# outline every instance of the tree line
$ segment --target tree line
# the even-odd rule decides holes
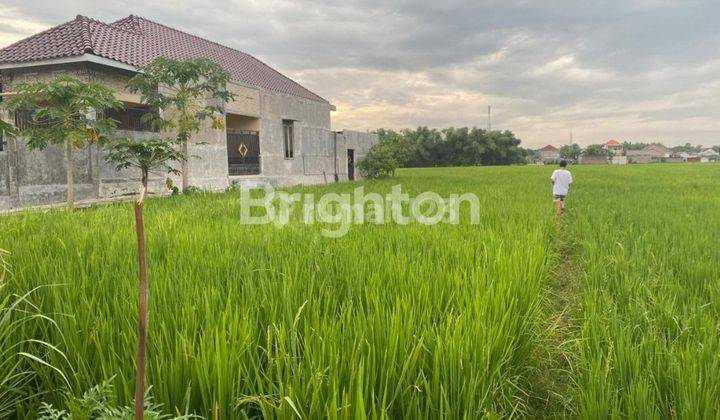
[[[534,151],[521,147],[521,141],[512,131],[489,131],[484,129],[463,127],[459,128],[451,127],[440,130],[426,127],[419,127],[415,129],[406,129],[398,131],[387,129],[378,129],[379,142],[371,149],[364,159],[359,162],[358,166],[363,175],[370,178],[392,176],[397,167],[439,167],[524,164],[534,155]]]

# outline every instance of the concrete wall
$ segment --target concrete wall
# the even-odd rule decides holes
[[[377,135],[348,131],[337,133],[331,131],[330,105],[293,96],[231,83],[229,87],[236,99],[224,107],[228,114],[226,125],[230,128],[259,131],[261,175],[234,177],[228,176],[227,135],[226,129],[212,129],[210,121],[204,122],[202,130],[189,141],[189,180],[191,185],[205,189],[222,190],[233,184],[253,185],[261,182],[281,186],[334,182],[336,171],[338,180],[347,180],[347,149],[354,149],[356,163],[377,140]],[[53,146],[41,151],[29,151],[23,139],[17,139],[15,145],[0,153],[0,209],[61,202],[66,199],[65,151],[63,146]],[[138,170],[116,171],[114,167],[105,162],[105,151],[94,145],[75,152],[73,165],[76,200],[114,197],[136,193],[140,184],[140,175]],[[61,66],[46,66],[2,71],[3,85],[12,88],[12,84],[19,81],[51,80],[61,74],[67,74],[82,80],[102,82],[116,92],[118,99],[128,103],[140,103],[139,96],[126,91],[125,86],[133,73],[89,63],[75,63]],[[286,159],[284,155],[283,120],[294,120],[294,158]],[[161,133],[118,131],[118,137],[141,138],[153,136],[173,137],[175,133]],[[150,179],[150,192],[167,192],[165,185],[166,175],[160,174]],[[175,185],[181,185],[180,177],[172,176]],[[8,115],[0,116],[11,121]],[[357,180],[360,174],[355,170]]]
[[[10,207],[10,182],[9,175],[10,171],[8,159],[8,151],[0,151],[0,208],[6,207]]]

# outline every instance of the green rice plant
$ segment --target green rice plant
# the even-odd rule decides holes
[[[717,239],[720,234],[720,189],[715,181],[720,173],[720,165],[649,165],[623,168],[584,168],[577,181],[584,184],[573,199],[574,214],[568,235],[577,242],[579,252],[576,258],[581,274],[579,281],[583,310],[578,321],[580,338],[577,342],[577,364],[574,368],[576,415],[585,418],[716,418],[720,407],[717,396],[720,391],[720,336],[717,329],[720,324],[720,255],[717,251]]]
[[[239,216],[240,192],[208,193],[151,200],[147,210],[150,289],[148,380],[157,401],[173,413],[192,413],[208,418],[448,418],[568,416],[584,418],[713,418],[720,409],[715,397],[720,390],[720,312],[717,238],[720,234],[719,165],[641,165],[621,167],[573,167],[575,183],[569,198],[569,211],[559,220],[553,215],[547,167],[439,168],[400,171],[395,179],[289,189],[301,193],[346,193],[361,184],[367,192],[387,193],[398,183],[411,195],[430,190],[443,194],[473,192],[480,198],[480,225],[472,225],[465,213],[458,225],[354,224],[346,235],[335,240],[321,235],[323,224],[308,225],[295,213],[287,226],[241,224]],[[45,395],[22,402],[23,407],[39,407],[42,400],[62,408],[68,391],[78,398],[95,384],[110,381],[120,407],[133,402],[136,331],[134,228],[130,204],[117,204],[81,212],[30,213],[0,218],[0,248],[12,250],[13,276],[4,289],[18,294],[46,284],[64,284],[35,290],[32,302],[42,314],[53,315],[56,327],[38,322],[8,342],[32,336],[52,344],[68,356],[45,351],[43,360],[66,371],[69,385],[38,363],[26,389]],[[566,275],[568,309],[556,308],[553,276]],[[564,313],[562,343],[553,337],[554,312]],[[562,374],[569,370],[567,381],[549,381],[544,376]],[[552,361],[566,358],[568,366],[559,368]]]
[[[244,225],[239,220],[239,192],[152,199],[146,209],[149,275],[153,282],[149,297],[148,381],[158,402],[174,412],[189,403],[190,412],[209,418],[353,418],[466,418],[529,415],[535,377],[543,371],[544,333],[543,305],[545,284],[552,268],[552,233],[556,228],[547,189],[546,168],[489,168],[402,170],[395,179],[362,183],[367,192],[388,193],[396,182],[412,195],[429,190],[443,194],[475,192],[481,201],[480,225],[471,225],[465,213],[459,225],[353,225],[345,237],[334,239],[321,236],[322,225],[307,225],[295,216],[287,227]],[[43,312],[69,314],[56,319],[65,341],[49,327],[38,331],[48,342],[61,343],[74,373],[68,377],[72,393],[78,396],[94,385],[110,378],[120,405],[132,402],[136,331],[134,234],[130,204],[118,204],[76,213],[29,213],[0,219],[0,247],[13,250],[15,288],[64,282],[67,286],[39,289],[37,303]],[[291,192],[351,192],[357,184],[292,188]],[[54,390],[58,384],[42,383],[46,401],[62,408],[64,394]]]
[[[0,284],[0,342],[4,344],[0,348],[0,418],[6,418],[15,412],[19,405],[28,401],[33,397],[44,393],[43,389],[33,389],[33,383],[41,378],[37,371],[50,371],[60,387],[68,381],[61,370],[47,362],[47,358],[64,359],[64,354],[55,346],[48,342],[35,338],[27,333],[38,323],[48,325],[53,329],[56,325],[52,319],[39,313],[36,306],[29,302],[29,298],[38,288],[21,295],[9,293],[7,284]],[[5,270],[3,259],[0,269]],[[57,331],[61,338],[62,333]]]

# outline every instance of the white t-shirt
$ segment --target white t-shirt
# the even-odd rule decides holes
[[[554,183],[553,188],[553,195],[559,195],[566,196],[569,191],[570,185],[573,181],[571,173],[565,169],[558,169],[553,172],[551,179]]]

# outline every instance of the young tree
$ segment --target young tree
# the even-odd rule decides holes
[[[187,160],[187,156],[184,152],[177,150],[177,143],[175,139],[157,139],[153,138],[138,140],[120,139],[115,141],[106,148],[107,152],[106,161],[114,165],[118,171],[129,168],[135,168],[140,170],[141,174],[141,180],[143,188],[147,191],[148,185],[149,175],[154,172],[161,172],[169,174],[179,174],[178,170],[171,166],[172,163],[177,162],[181,163]]]
[[[560,154],[563,159],[577,161],[582,153],[582,148],[577,144],[573,144],[567,145],[563,145],[560,149]]]
[[[364,158],[359,161],[357,166],[362,176],[371,179],[386,178],[394,176],[395,171],[399,165],[394,150],[390,144],[386,143],[379,143],[371,147]]]
[[[31,116],[26,127],[19,127],[18,136],[27,137],[27,144],[30,149],[44,149],[50,144],[66,144],[66,157],[67,205],[72,210],[74,203],[73,178],[73,152],[89,143],[96,143],[106,141],[117,126],[113,119],[96,118],[96,114],[102,116],[106,109],[120,109],[122,105],[111,90],[97,82],[86,82],[67,76],[61,76],[50,82],[19,83],[13,86],[15,93],[7,99],[6,108],[11,112],[27,112]]]
[[[159,171],[167,173],[179,173],[171,164],[175,162],[184,162],[188,159],[185,153],[177,150],[177,145],[174,140],[160,139],[129,140],[121,139],[110,145],[105,159],[114,165],[118,171],[128,168],[138,168],[141,172],[142,186],[135,203],[136,235],[137,239],[140,283],[138,297],[138,337],[135,400],[135,418],[141,420],[144,415],[144,389],[148,310],[148,287],[143,206],[144,196],[147,191],[149,177],[152,172]]]
[[[593,144],[588,146],[587,146],[583,152],[584,157],[585,156],[609,156],[609,152],[605,149],[604,149],[602,145],[598,144]]]
[[[181,62],[165,58],[157,58],[130,80],[128,87],[131,92],[140,93],[142,102],[163,112],[156,114],[147,114],[155,126],[165,131],[175,130],[184,155],[188,154],[188,142],[192,135],[200,131],[202,122],[208,118],[212,118],[212,128],[223,128],[223,120],[215,116],[216,113],[222,113],[227,102],[231,101],[234,97],[226,88],[229,81],[229,75],[222,67],[207,59],[191,59]],[[182,189],[187,190],[189,177],[187,160],[182,161]]]

